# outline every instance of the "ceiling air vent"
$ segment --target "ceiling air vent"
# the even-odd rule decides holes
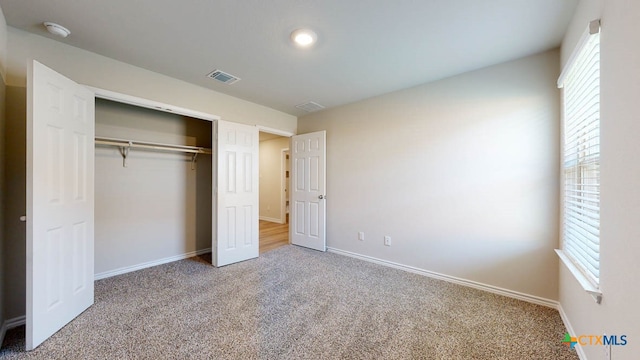
[[[206,75],[210,78],[230,85],[242,79],[217,69]]]
[[[324,109],[325,107],[317,103],[310,101],[308,102],[296,105],[295,107],[303,110],[307,112],[313,112]]]

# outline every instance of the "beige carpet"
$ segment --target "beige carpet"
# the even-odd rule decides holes
[[[15,359],[577,359],[576,353],[561,343],[565,330],[559,315],[555,310],[334,254],[314,251],[288,245],[264,254],[257,259],[217,269],[208,264],[205,259],[194,258],[97,281],[95,305],[32,352],[24,353],[24,328],[15,329],[9,333],[0,354],[0,358]]]

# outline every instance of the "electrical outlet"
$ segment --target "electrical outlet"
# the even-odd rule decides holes
[[[391,237],[389,236],[384,236],[384,245],[387,246],[391,246]]]
[[[607,343],[603,345],[604,351],[604,359],[607,360],[611,360],[611,345]],[[607,333],[603,334],[603,338],[604,337],[608,336],[605,334]]]
[[[358,238],[360,241],[364,241],[364,232],[358,232]]]

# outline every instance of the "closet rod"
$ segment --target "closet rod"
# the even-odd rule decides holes
[[[95,145],[110,145],[122,147],[133,148],[156,149],[154,150],[172,151],[197,154],[212,154],[212,150],[202,147],[167,144],[150,142],[126,140],[122,139],[99,137],[95,137]]]

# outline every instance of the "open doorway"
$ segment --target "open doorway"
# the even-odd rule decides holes
[[[259,234],[260,254],[268,251],[289,244],[289,222],[288,209],[289,197],[288,193],[290,168],[289,159],[289,137],[282,136],[261,131],[260,136],[259,157],[259,181],[260,185],[259,194],[259,223],[260,229]]]

